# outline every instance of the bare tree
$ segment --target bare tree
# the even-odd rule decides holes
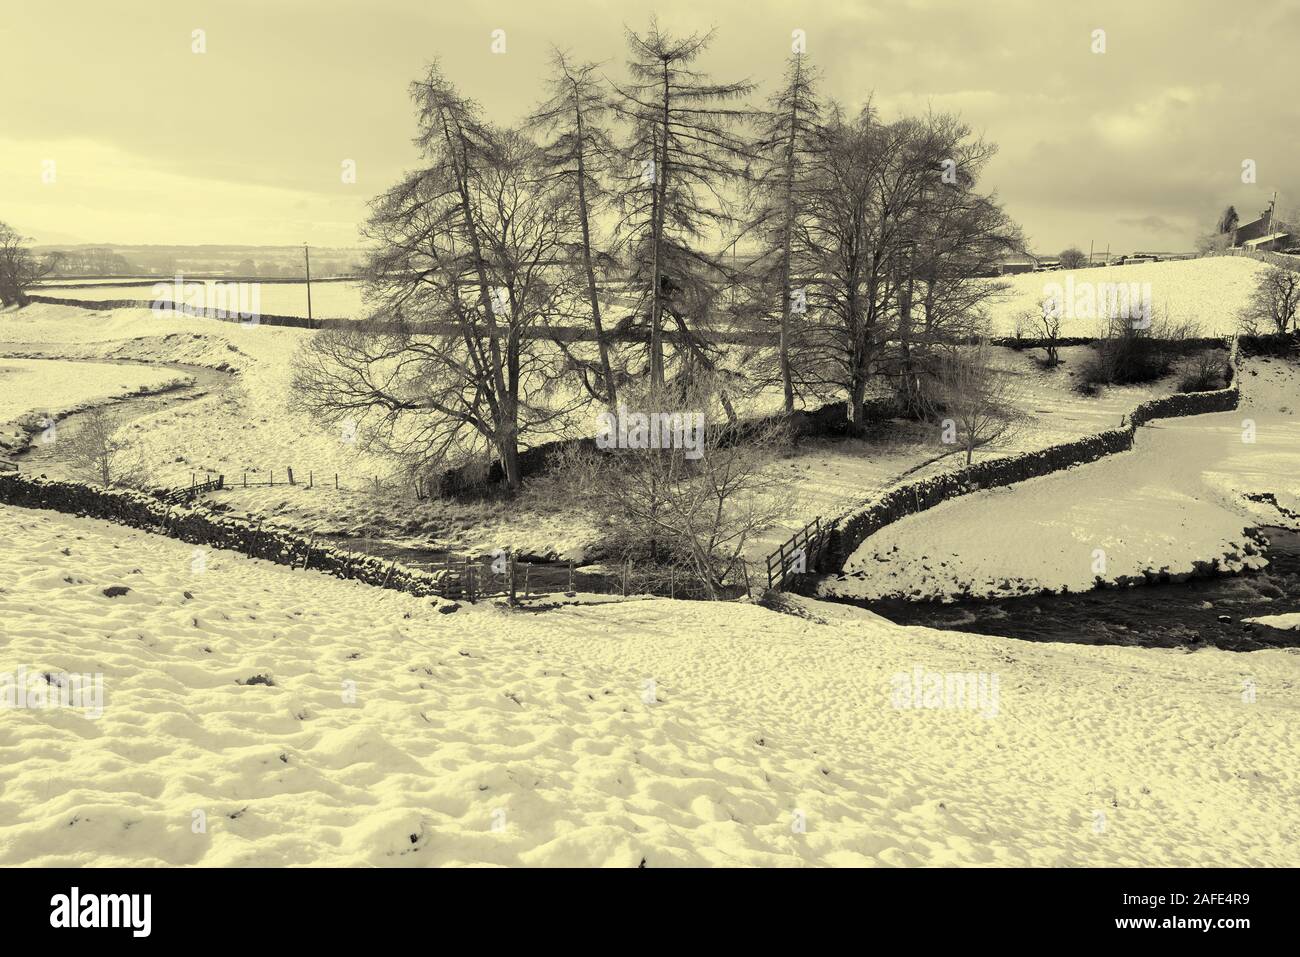
[[[991,350],[986,341],[982,340],[974,347],[958,347],[947,350],[939,367],[936,393],[943,418],[941,425],[944,442],[958,441],[965,452],[965,465],[970,467],[975,449],[1012,435],[1019,425],[1020,417],[1016,410],[1014,389],[1008,375],[994,367]]]
[[[419,117],[419,143],[430,165],[407,176],[375,200],[366,233],[376,246],[367,271],[368,293],[377,308],[369,321],[322,331],[308,345],[293,382],[301,405],[330,421],[354,420],[364,443],[396,455],[414,473],[495,453],[509,489],[520,487],[519,441],[553,434],[564,429],[568,411],[585,401],[559,392],[563,362],[535,331],[572,291],[564,284],[568,273],[553,267],[572,228],[572,205],[562,201],[540,165],[535,148],[517,134],[489,129],[479,118],[476,105],[462,97],[435,67],[411,88]]]
[[[1089,265],[1088,256],[1081,250],[1076,247],[1071,247],[1062,251],[1059,256],[1059,261],[1062,268],[1069,270],[1081,268]]]
[[[789,439],[785,423],[744,426],[728,423],[704,425],[698,446],[621,447],[571,452],[552,478],[597,522],[605,526],[607,542],[625,559],[656,568],[676,567],[687,571],[700,581],[711,598],[720,598],[727,584],[741,580],[744,549],[760,533],[788,516],[794,496],[792,472],[767,468]],[[688,403],[702,409],[711,405],[697,392]],[[644,392],[637,404],[649,399]]]
[[[138,484],[144,474],[139,460],[125,451],[127,444],[117,437],[120,426],[119,419],[100,406],[80,415],[75,429],[60,430],[58,441],[63,445],[67,463],[74,475],[87,481],[94,482],[106,488],[117,486]]]
[[[750,217],[745,230],[756,232],[763,243],[763,251],[753,264],[764,299],[772,289],[779,300],[778,366],[785,414],[793,414],[795,390],[792,355],[797,338],[795,326],[806,309],[806,299],[796,300],[797,277],[813,268],[807,230],[814,205],[811,194],[815,187],[812,173],[826,144],[813,72],[804,53],[795,53],[790,58],[782,87],[771,97],[767,110],[760,114],[760,125],[754,145],[757,161],[750,190]]]
[[[1222,214],[1217,225],[1217,232],[1220,234],[1231,234],[1235,232],[1239,222],[1239,215],[1234,206],[1229,204]]]
[[[680,350],[688,361],[708,361],[694,326],[707,324],[728,271],[720,258],[706,249],[719,241],[732,221],[725,195],[727,184],[741,177],[747,145],[733,128],[751,115],[743,106],[730,106],[754,89],[751,82],[715,83],[691,65],[710,44],[713,33],[678,39],[660,31],[654,18],[645,34],[628,31],[630,84],[616,86],[615,111],[632,126],[621,181],[618,232],[631,256],[631,281],[636,291],[635,317],[648,326],[650,387],[660,389],[665,381],[663,330],[665,314],[676,323]]]
[[[53,272],[58,267],[59,255],[53,255],[41,259],[35,256],[27,245],[28,240],[6,223],[0,222],[0,306],[16,305],[22,307],[29,303],[28,290],[35,282]]]
[[[1027,331],[1030,337],[1040,341],[1045,354],[1044,364],[1049,368],[1053,368],[1060,364],[1059,353],[1059,341],[1061,337],[1062,319],[1063,311],[1049,298],[1044,301],[1037,310],[1026,310],[1018,324],[1018,329]]]
[[[1244,326],[1250,329],[1263,325],[1271,328],[1281,336],[1297,329],[1297,313],[1300,309],[1300,273],[1277,266],[1270,266],[1259,278],[1242,316]]]

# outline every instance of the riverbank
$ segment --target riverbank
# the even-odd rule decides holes
[[[1086,591],[1103,584],[1125,584],[1156,579],[1181,581],[1199,574],[1241,572],[1266,565],[1250,530],[1264,524],[1300,529],[1300,366],[1274,359],[1251,359],[1242,364],[1242,406],[1233,412],[1154,421],[1138,430],[1133,449],[1065,472],[959,498],[879,530],[852,555],[842,575],[822,582],[819,594],[845,599],[947,601]]]

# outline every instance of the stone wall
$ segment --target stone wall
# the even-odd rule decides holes
[[[18,507],[47,509],[103,520],[168,536],[198,546],[230,550],[283,565],[319,571],[422,597],[440,594],[442,573],[429,573],[376,558],[313,543],[309,538],[281,529],[262,527],[260,522],[218,515],[203,508],[167,504],[152,494],[126,489],[106,489],[73,482],[57,481],[9,473],[0,475],[0,502]]]
[[[946,473],[894,487],[872,501],[824,523],[825,538],[816,552],[815,572],[822,574],[839,573],[848,559],[868,537],[888,525],[962,495],[988,488],[1005,486],[1097,460],[1102,457],[1131,449],[1137,428],[1152,419],[1230,411],[1239,405],[1236,346],[1229,359],[1234,372],[1232,385],[1224,389],[1206,392],[1172,394],[1142,403],[1129,414],[1121,427],[1031,452],[975,463],[967,469]],[[808,577],[796,582],[796,590],[809,585]]]

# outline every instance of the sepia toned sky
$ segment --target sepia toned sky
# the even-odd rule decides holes
[[[719,79],[753,78],[767,92],[782,70],[793,29],[806,30],[809,56],[824,73],[823,92],[856,109],[872,92],[884,118],[929,109],[957,112],[1001,149],[984,176],[1038,251],[1055,252],[1070,244],[1116,251],[1189,249],[1229,202],[1250,220],[1276,188],[1284,213],[1300,208],[1300,0],[1109,0],[1069,3],[1016,0],[668,0],[653,4],[591,0],[469,2],[410,0],[62,0],[57,3],[7,3],[0,34],[5,82],[0,97],[0,217],[42,243],[213,243],[354,245],[368,199],[416,162],[407,86],[432,58],[499,123],[513,122],[535,102],[552,45],[606,64],[611,77],[623,77],[624,27],[643,28],[652,8],[666,31],[718,30],[702,66]],[[1258,164],[1255,185],[1240,182],[1245,159]],[[356,161],[357,183],[342,183],[342,161]],[[506,53],[490,52],[494,29],[505,30]],[[206,53],[192,53],[192,30],[205,30]],[[1092,53],[1093,30],[1106,30],[1106,53]]]

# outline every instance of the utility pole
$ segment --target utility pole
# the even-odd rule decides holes
[[[306,270],[306,289],[307,295],[308,329],[312,328],[311,280],[309,250],[308,244],[304,242],[304,250]]]

